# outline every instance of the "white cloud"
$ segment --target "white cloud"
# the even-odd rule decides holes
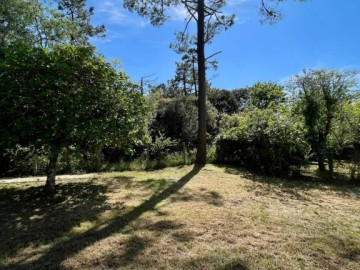
[[[246,23],[250,18],[254,8],[254,3],[259,0],[255,0],[257,1],[251,0],[228,0],[227,3],[226,7],[224,9],[224,13],[228,14],[228,15],[232,14],[236,14],[235,20],[235,24],[239,25],[242,24]]]
[[[251,2],[253,0],[228,0],[227,3],[228,6],[237,6],[242,5],[247,2]]]
[[[174,7],[170,7],[168,15],[170,20],[179,21],[184,21],[188,16],[189,15],[185,7],[181,5]]]
[[[99,1],[91,0],[89,4],[95,7],[95,15],[97,19],[102,21],[106,25],[113,25],[130,26],[143,28],[150,24],[149,20],[132,13],[122,7],[122,2],[117,0],[113,0]],[[189,15],[186,9],[183,5],[179,5],[175,7],[170,7],[167,14],[170,21],[184,21]],[[224,14],[230,14],[234,12],[238,14],[237,10],[234,9],[248,2],[252,2],[254,0],[229,0],[224,10]],[[241,24],[246,21],[243,19],[236,19],[236,24]]]
[[[101,20],[105,22],[105,25],[109,24],[126,26],[145,27],[150,23],[146,20],[138,16],[132,14],[128,11],[122,7],[121,1],[112,0],[108,0],[103,2],[101,1],[96,2],[94,1],[93,5],[95,8],[95,13]]]
[[[127,15],[125,14],[125,10],[120,6],[120,2],[116,4],[114,1],[104,1],[106,2],[101,2],[98,6],[94,7],[97,13],[101,13],[104,17],[105,19],[113,23],[123,24],[127,19]]]

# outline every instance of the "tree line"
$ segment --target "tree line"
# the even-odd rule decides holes
[[[168,83],[152,86],[146,95],[142,95],[142,87],[132,82],[128,76],[105,60],[89,43],[89,37],[104,36],[105,27],[93,26],[89,21],[95,9],[86,7],[86,0],[12,0],[0,4],[0,167],[2,176],[36,173],[47,173],[46,189],[52,192],[55,188],[55,176],[56,172],[91,171],[103,169],[105,164],[124,162],[136,159],[156,160],[179,153],[198,165],[203,165],[206,160],[237,165],[261,173],[294,175],[299,173],[299,168],[310,161],[317,161],[319,171],[328,170],[332,176],[335,160],[346,159],[352,164],[351,178],[359,179],[359,162],[360,106],[357,91],[357,72],[333,70],[305,70],[292,78],[284,85],[268,82],[259,82],[249,87],[230,91],[212,88],[206,80],[204,71],[209,67],[216,67],[216,62],[199,53],[218,32],[232,26],[234,16],[219,16],[222,8],[226,5],[226,1],[154,1],[149,5],[142,1],[124,1],[126,7],[150,18],[154,24],[161,24],[166,18],[163,8],[175,5],[185,5],[189,13],[188,22],[208,19],[206,24],[197,29],[205,35],[192,36],[186,31],[178,34],[172,47],[183,56],[174,76]],[[271,23],[279,17],[277,12],[262,1],[261,9]]]

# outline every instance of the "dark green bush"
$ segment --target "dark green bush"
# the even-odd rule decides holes
[[[253,108],[244,112],[238,117],[239,124],[235,127],[231,127],[224,131],[219,137],[216,143],[216,154],[217,162],[242,166],[250,170],[267,174],[290,174],[291,170],[304,163],[309,147],[305,140],[304,134],[305,130],[300,119],[293,117],[285,107],[278,107],[275,109],[263,109]]]
[[[176,99],[163,99],[159,101],[158,107],[150,127],[150,135],[155,141],[155,138],[160,132],[164,137],[181,142],[185,142],[187,146],[191,148],[196,146],[198,123],[198,114],[196,102],[196,97],[190,96]],[[217,120],[218,112],[208,101],[207,106],[207,131],[208,143],[211,143],[214,139],[218,132]]]

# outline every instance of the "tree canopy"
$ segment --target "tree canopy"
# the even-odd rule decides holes
[[[298,103],[298,107],[304,117],[307,130],[307,137],[317,158],[320,172],[325,170],[325,156],[328,156],[330,168],[332,170],[331,157],[333,152],[329,146],[329,138],[333,125],[334,118],[344,102],[349,102],[352,96],[351,91],[357,84],[356,75],[357,71],[342,71],[321,69],[323,70],[304,70],[302,74],[296,76],[290,80],[290,87],[295,93]]]
[[[70,43],[74,45],[89,45],[88,40],[91,37],[103,37],[106,29],[103,25],[97,26],[93,26],[90,21],[91,17],[94,13],[94,7],[86,8],[86,0],[8,0],[0,2],[0,46],[7,46],[15,42],[20,42],[38,47],[47,48],[60,44]]]
[[[24,146],[31,146],[49,156],[50,166],[49,170],[55,171],[56,163],[59,154],[64,147],[73,147],[77,148],[86,147],[117,146],[131,151],[131,147],[135,144],[141,142],[145,132],[144,128],[145,124],[143,99],[124,73],[119,73],[101,56],[95,54],[94,49],[89,47],[59,46],[50,51],[23,45],[18,45],[0,49],[0,105],[8,110],[1,110],[0,137],[0,147],[5,150],[17,144]],[[54,183],[54,179],[48,179],[48,184],[52,190]]]

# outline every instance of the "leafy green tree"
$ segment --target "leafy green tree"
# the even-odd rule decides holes
[[[349,116],[347,119],[349,123],[351,138],[352,143],[356,149],[357,148],[360,152],[360,101],[358,100],[347,105],[347,108],[344,109],[348,112]]]
[[[261,83],[263,82],[256,82],[249,90],[249,105],[252,106],[256,107],[260,109],[264,109],[275,106],[285,101],[285,97],[284,88],[281,86],[271,82]]]
[[[182,94],[186,95],[194,93],[198,97],[198,65],[196,44],[196,40],[195,36],[191,36],[186,32],[178,32],[174,35],[176,36],[175,41],[171,43],[170,48],[172,48],[177,54],[182,55],[181,62],[176,62],[175,78],[170,81],[181,86],[177,88],[182,90]],[[218,52],[207,58],[205,60],[206,69],[212,69],[216,70],[218,66],[218,62],[210,58],[221,52]],[[211,89],[210,88],[207,84],[207,89]]]
[[[119,73],[102,57],[95,54],[93,48],[66,46],[55,47],[52,51],[21,45],[0,49],[0,107],[5,109],[0,111],[0,149],[11,149],[17,144],[25,147],[29,146],[48,156],[47,180],[46,185],[47,190],[53,191],[55,187],[55,181],[56,167],[59,155],[63,148],[69,147],[81,149],[108,147],[120,147],[130,152],[133,145],[141,142],[145,133],[144,127],[146,120],[143,103],[143,99],[124,73]]]
[[[167,20],[166,10],[171,7],[184,7],[187,11],[188,15],[185,28],[183,32],[186,37],[188,34],[188,26],[192,20],[196,22],[196,35],[192,38],[196,46],[197,66],[198,72],[197,76],[198,90],[198,127],[196,164],[202,167],[206,162],[206,98],[207,94],[206,83],[206,62],[211,56],[206,57],[205,52],[205,45],[212,41],[216,34],[231,27],[235,21],[235,15],[226,15],[221,11],[227,4],[225,0],[201,0],[197,1],[189,0],[155,0],[151,1],[139,0],[125,0],[123,5],[131,11],[134,11],[143,16],[149,17],[152,24],[157,25],[161,25]],[[263,16],[264,21],[274,22],[281,17],[279,12],[268,3],[271,2],[283,2],[283,0],[278,0],[270,1],[260,0],[260,11]]]
[[[246,105],[248,97],[248,89],[235,89],[231,91],[227,90],[213,88],[209,90],[208,99],[213,106],[221,113],[230,114],[238,113],[244,109]]]
[[[0,1],[0,46],[6,46],[13,41],[16,40],[23,42],[28,42],[32,43],[34,38],[33,33],[33,29],[30,29],[34,22],[34,18],[38,15],[39,11],[37,8],[37,2],[34,0],[10,0],[6,1]]]
[[[334,116],[332,129],[329,135],[327,147],[333,151],[338,158],[345,159],[350,162],[350,179],[360,179],[360,103],[357,99],[356,101],[344,102],[342,103],[337,111]]]
[[[61,13],[61,18],[66,21],[67,29],[66,33],[66,37],[69,43],[73,45],[88,45],[88,39],[91,37],[104,37],[105,29],[104,25],[97,26],[93,26],[90,21],[91,18],[94,13],[94,7],[86,8],[86,0],[57,0],[58,4],[58,8]]]
[[[89,37],[103,37],[105,29],[104,26],[94,26],[89,22],[95,10],[91,7],[87,9],[85,0],[8,0],[0,2],[0,46],[9,46],[15,42],[19,42],[38,47],[47,48],[52,47],[57,44],[70,43],[76,45],[88,45],[88,41]],[[58,4],[58,8],[55,8],[56,4]]]
[[[177,62],[176,65],[175,77],[169,82],[171,89],[178,90],[175,96],[179,97],[193,94],[197,95],[197,88],[196,83],[197,81],[196,76],[197,70],[196,72],[195,67],[192,66],[192,62],[184,61],[182,62]]]
[[[357,101],[350,104],[347,109],[349,117],[348,116],[348,121],[350,129],[350,137],[351,145],[353,149],[352,162],[353,160],[353,166],[350,173],[351,173],[350,178],[354,180],[360,180],[360,101]]]
[[[321,70],[304,70],[302,74],[296,76],[290,80],[289,86],[295,93],[298,108],[300,112],[304,117],[305,123],[307,130],[307,139],[312,148],[312,150],[315,154],[318,162],[319,171],[325,171],[325,158],[328,157],[329,168],[332,172],[333,150],[329,143],[329,135],[332,130],[334,118],[343,103],[351,99],[351,89],[357,85],[356,75],[358,73],[354,71],[346,71],[328,70],[325,69]]]

